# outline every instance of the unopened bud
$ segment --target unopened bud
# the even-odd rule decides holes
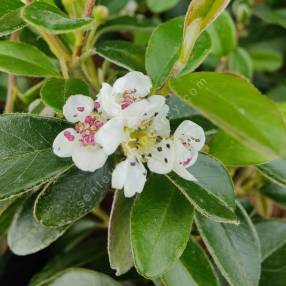
[[[107,19],[109,15],[109,11],[108,8],[102,5],[97,5],[93,10],[93,16],[95,19],[97,23],[101,23],[102,22],[106,19]]]

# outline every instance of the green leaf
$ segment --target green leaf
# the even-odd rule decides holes
[[[34,187],[48,181],[69,169],[72,164],[70,160],[63,160],[54,155],[52,149],[52,145],[55,138],[61,131],[69,126],[66,122],[57,119],[41,117],[33,115],[21,114],[13,114],[9,115],[2,115],[0,118],[0,144],[1,148],[0,155],[0,200],[11,198],[29,190]]]
[[[22,28],[26,25],[21,18],[20,15],[21,8],[25,5],[19,0],[0,0],[0,37],[8,35]]]
[[[262,255],[262,272],[259,286],[283,286],[285,283],[286,275],[285,262],[286,240],[286,223],[281,221],[266,221],[255,225],[260,239]]]
[[[186,249],[180,259],[173,268],[165,273],[162,278],[166,286],[218,286],[218,280],[211,264],[207,256],[201,247],[195,241],[191,239],[188,244]]]
[[[152,174],[145,186],[143,193],[138,196],[134,204],[131,215],[131,240],[133,251],[134,262],[138,272],[147,277],[156,277],[163,274],[167,270],[175,263],[182,254],[187,244],[190,233],[193,215],[193,209],[186,199],[166,177],[158,175]]]
[[[281,206],[286,207],[286,186],[283,187],[275,183],[271,182],[267,182],[260,191],[262,192],[262,194],[270,198]]]
[[[180,0],[147,0],[147,5],[150,10],[155,13],[159,13],[170,9],[177,5]]]
[[[232,52],[236,47],[237,45],[236,32],[236,28],[233,20],[229,13],[230,12],[224,11],[217,19],[208,29],[208,32],[211,38],[212,46],[212,53],[220,57],[225,56]]]
[[[80,171],[75,167],[58,179],[56,183],[52,184],[41,193],[38,198],[35,205],[35,215],[38,221],[42,224],[49,227],[63,226],[77,220],[85,215],[98,205],[110,188],[111,169],[109,161],[104,167],[93,173],[85,172]]]
[[[286,187],[286,160],[280,159],[269,162],[263,165],[258,166],[258,168],[262,173],[265,176],[276,183],[282,186]]]
[[[107,7],[109,11],[109,13],[114,14],[118,12],[124,8],[127,4],[129,0],[99,0],[98,3]]]
[[[144,47],[135,44],[130,42],[116,40],[118,41],[104,41],[98,44],[97,44],[95,52],[107,60],[111,62],[128,70],[133,70],[138,71],[145,72],[145,51]]]
[[[260,263],[261,259],[259,239],[252,223],[245,211],[241,206],[238,206],[237,211],[237,216],[240,222],[239,225],[222,224],[213,222],[202,216],[196,214],[196,223],[200,233],[207,248],[219,269],[231,286],[253,286],[258,285],[260,274]]]
[[[67,33],[78,29],[87,28],[93,21],[93,19],[89,18],[75,19],[71,19],[60,10],[58,8],[43,2],[36,2],[26,6],[23,10],[22,15],[25,21],[30,24],[53,33]]]
[[[141,17],[120,16],[111,19],[105,22],[104,24],[100,26],[98,30],[97,37],[100,37],[103,33],[120,31],[150,31],[150,32],[157,26],[158,22],[153,20],[154,19],[149,19],[142,17]]]
[[[73,267],[80,267],[94,263],[98,265],[98,269],[102,264],[103,260],[107,257],[105,240],[101,238],[97,238],[95,239],[90,239],[79,244],[75,247],[67,251],[62,252],[57,254],[54,258],[49,261],[44,268],[33,277],[29,285],[30,286],[43,286],[55,279],[64,271],[68,268]]]
[[[254,14],[259,17],[264,21],[267,23],[272,24],[278,25],[283,27],[286,28],[286,9],[282,9],[282,8],[275,10],[271,10],[268,6],[264,5],[258,5],[254,10]]]
[[[34,204],[35,196],[32,196],[26,201],[16,214],[13,221],[8,233],[8,243],[9,247],[15,254],[20,255],[26,255],[34,253],[39,251],[47,247],[63,234],[66,231],[67,227],[57,228],[46,228],[39,224],[35,219],[33,215],[33,208]]]
[[[179,58],[179,51],[180,51],[183,34],[183,17],[178,17],[160,25],[154,31],[150,38],[146,53],[146,69],[148,74],[151,78],[155,86],[161,87],[170,75],[175,64]],[[188,73],[196,69],[203,61],[209,53],[211,48],[211,42],[207,33],[203,33],[197,42],[190,57],[181,73],[182,74]],[[162,45],[164,45],[164,49],[162,49]]]
[[[269,161],[268,157],[249,148],[239,142],[235,139],[224,132],[220,131],[214,135],[211,139],[209,143],[209,153],[221,161],[228,166],[243,166],[256,165],[265,163]]]
[[[0,41],[0,69],[1,71],[18,75],[38,77],[56,77],[59,75],[57,69],[46,55],[36,48],[30,45],[22,43],[18,43],[6,41]]]
[[[252,78],[253,74],[253,64],[252,60],[250,56],[246,50],[242,48],[238,48],[236,49],[230,53],[229,58],[229,71],[233,72],[238,73],[248,78]]]
[[[72,285],[83,286],[89,286],[93,285],[100,286],[120,286],[121,284],[108,276],[102,273],[100,273],[93,271],[85,269],[76,268],[72,268],[64,271],[52,282],[47,285],[50,286],[68,286]]]
[[[243,144],[269,158],[270,160],[281,155],[286,156],[286,130],[284,121],[276,106],[273,102],[263,95],[249,82],[235,75],[209,72],[194,73],[172,80],[170,86],[173,92],[184,99],[188,103],[199,111],[220,128]]]
[[[282,83],[271,89],[267,94],[267,96],[271,98],[273,100],[277,102],[285,102],[286,100],[286,83]]]
[[[63,106],[68,98],[72,95],[82,94],[87,96],[90,94],[88,85],[81,80],[75,79],[51,79],[46,81],[44,85],[42,86],[41,91],[41,96],[42,100],[45,104],[53,109],[58,112],[62,112]]]
[[[282,67],[283,65],[283,55],[281,52],[270,49],[254,48],[248,50],[251,58],[253,62],[254,69],[257,71],[263,71],[272,72],[276,71]]]
[[[123,192],[117,191],[115,194],[113,202],[108,233],[108,249],[110,264],[112,269],[116,270],[116,275],[120,276],[120,275],[124,274],[130,270],[133,266],[133,261],[131,248],[130,233],[130,221],[131,209],[134,199],[125,199]]]
[[[189,168],[189,172],[197,178],[198,182],[190,182],[183,179],[174,173],[166,175],[169,181],[180,191],[181,191],[194,207],[198,211],[202,214],[218,222],[224,222],[235,223],[236,221],[235,211],[234,190],[232,181],[227,171],[220,162],[205,154],[199,154],[199,158],[195,165]]]

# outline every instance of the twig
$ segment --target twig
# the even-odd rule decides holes
[[[9,74],[8,76],[7,91],[7,95],[5,109],[5,113],[12,113],[14,110],[15,90],[16,80],[16,76],[12,74]],[[16,42],[18,39],[18,32],[13,32],[10,37],[10,41],[12,41]]]

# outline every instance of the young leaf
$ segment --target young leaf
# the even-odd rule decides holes
[[[0,69],[1,71],[18,75],[38,77],[56,77],[59,75],[57,69],[46,55],[36,48],[30,45],[22,43],[18,43],[6,41],[0,41]]]
[[[19,0],[0,0],[0,8],[1,6],[0,13],[0,37],[5,36],[22,28],[26,25],[21,18],[20,15],[21,8],[25,5]]]
[[[180,64],[185,65],[187,62],[197,40],[200,34],[219,16],[231,0],[193,0],[190,4],[185,18],[184,29],[183,45],[180,56],[180,61],[179,59]]]
[[[155,13],[159,13],[172,8],[173,7],[180,1],[178,0],[147,0],[147,5],[150,10]]]
[[[238,73],[246,77],[251,79],[253,75],[253,64],[252,60],[250,56],[246,50],[242,48],[237,48],[230,53],[229,58],[229,71],[233,72]]]
[[[120,275],[124,274],[130,270],[133,266],[133,261],[131,248],[130,233],[130,220],[131,208],[133,204],[134,200],[125,198],[123,192],[117,191],[114,197],[110,221],[108,232],[108,251],[110,263],[112,269],[116,270],[116,275],[120,276]]]
[[[71,268],[62,272],[55,280],[50,283],[49,282],[49,286],[68,286],[72,285],[83,286],[93,285],[106,286],[120,286],[122,285],[110,277],[102,273],[100,273],[90,270],[78,268]]]
[[[260,239],[262,256],[262,272],[259,286],[280,286],[284,285],[286,277],[285,261],[286,241],[286,223],[281,221],[267,221],[256,224],[256,228]]]
[[[47,247],[58,238],[66,231],[67,227],[57,228],[46,228],[41,225],[37,222],[33,216],[33,209],[35,197],[34,195],[26,200],[26,201],[16,214],[13,221],[12,225],[8,233],[8,244],[10,248],[15,254],[20,255],[26,255],[34,253],[39,251]]]
[[[207,30],[211,38],[212,46],[212,53],[217,56],[221,57],[227,55],[234,50],[237,44],[236,35],[236,28],[233,20],[229,13],[230,12],[224,11],[216,20]]]
[[[66,33],[80,29],[88,27],[93,21],[91,18],[73,19],[70,18],[57,8],[44,2],[36,2],[26,6],[23,10],[22,15],[25,21],[30,24],[53,33]]]
[[[205,154],[200,154],[198,160],[195,165],[189,168],[190,173],[196,177],[198,181],[196,182],[190,182],[185,180],[173,173],[166,175],[168,179],[178,190],[184,194],[197,211],[213,220],[220,222],[227,222],[232,223],[236,222],[235,210],[234,191],[231,179],[227,171],[222,164],[218,161]]]
[[[269,161],[268,156],[264,156],[263,154],[256,152],[239,142],[235,139],[224,132],[220,131],[214,135],[211,139],[209,143],[209,149],[210,147],[209,153],[221,161],[226,165],[231,166],[240,166],[257,165],[265,163]]]
[[[149,41],[146,53],[146,69],[153,82],[156,87],[161,87],[167,79],[179,57],[179,53],[181,46],[183,31],[183,17],[178,17],[160,25],[154,31]],[[182,74],[188,73],[196,69],[203,61],[211,50],[211,42],[207,33],[203,33],[198,40],[190,57],[181,73]],[[164,48],[161,48],[163,44]]]
[[[111,168],[108,162],[104,167],[93,173],[85,172],[80,171],[75,167],[58,179],[58,181],[47,188],[39,195],[35,204],[35,216],[40,223],[48,227],[56,227],[66,225],[79,219],[88,213],[100,203],[106,193],[110,188]]]
[[[187,244],[190,233],[193,215],[193,209],[186,199],[166,177],[158,175],[152,174],[146,185],[143,193],[138,196],[133,207],[131,215],[131,240],[133,251],[134,262],[138,272],[147,277],[156,277],[162,274],[175,263],[182,254]]]
[[[212,265],[207,256],[201,247],[195,241],[191,239],[188,244],[183,254],[178,262],[168,271],[163,275],[162,279],[165,285],[168,286],[218,286],[218,280],[214,271]]]
[[[75,79],[51,79],[46,81],[44,85],[42,86],[41,91],[41,96],[42,100],[45,104],[53,109],[58,112],[62,112],[63,106],[68,98],[72,95],[82,94],[83,95],[89,95],[89,88],[87,84],[81,80]]]
[[[2,115],[0,118],[0,144],[1,148],[0,155],[0,199],[5,199],[20,195],[22,193],[66,171],[72,164],[70,160],[64,160],[59,158],[53,154],[52,147],[53,142],[58,133],[69,126],[66,122],[57,119],[41,117],[33,115],[21,114],[12,114],[10,115]]]
[[[282,186],[286,187],[286,160],[282,159],[278,159],[271,162],[267,163],[263,165],[258,166],[258,168],[262,173],[264,175],[271,180]]]
[[[261,257],[259,240],[253,224],[243,208],[239,205],[237,208],[237,216],[240,222],[239,225],[222,224],[213,222],[202,216],[196,214],[196,223],[200,233],[207,248],[217,265],[219,269],[231,286],[253,286],[258,285],[260,274],[260,265]]]
[[[172,80],[170,85],[172,91],[198,110],[227,133],[250,148],[269,157],[269,160],[277,157],[286,155],[286,128],[282,116],[273,102],[263,95],[252,85],[246,80],[234,75],[209,72],[194,73]]]
[[[104,41],[100,43],[96,46],[95,52],[107,60],[111,62],[128,70],[133,70],[138,71],[145,72],[145,51],[144,47],[135,44],[130,42],[116,40],[118,41]]]

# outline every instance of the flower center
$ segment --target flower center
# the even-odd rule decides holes
[[[89,115],[88,117],[87,115],[84,121],[85,122],[80,122],[76,124],[75,129],[81,136],[80,140],[83,146],[86,146],[95,145],[95,135],[98,130],[103,126],[103,122],[98,119],[95,115]]]
[[[136,89],[132,89],[134,90],[126,90],[123,94],[121,100],[121,109],[123,110],[130,106],[133,103],[137,100],[137,98],[135,94],[136,94]]]

